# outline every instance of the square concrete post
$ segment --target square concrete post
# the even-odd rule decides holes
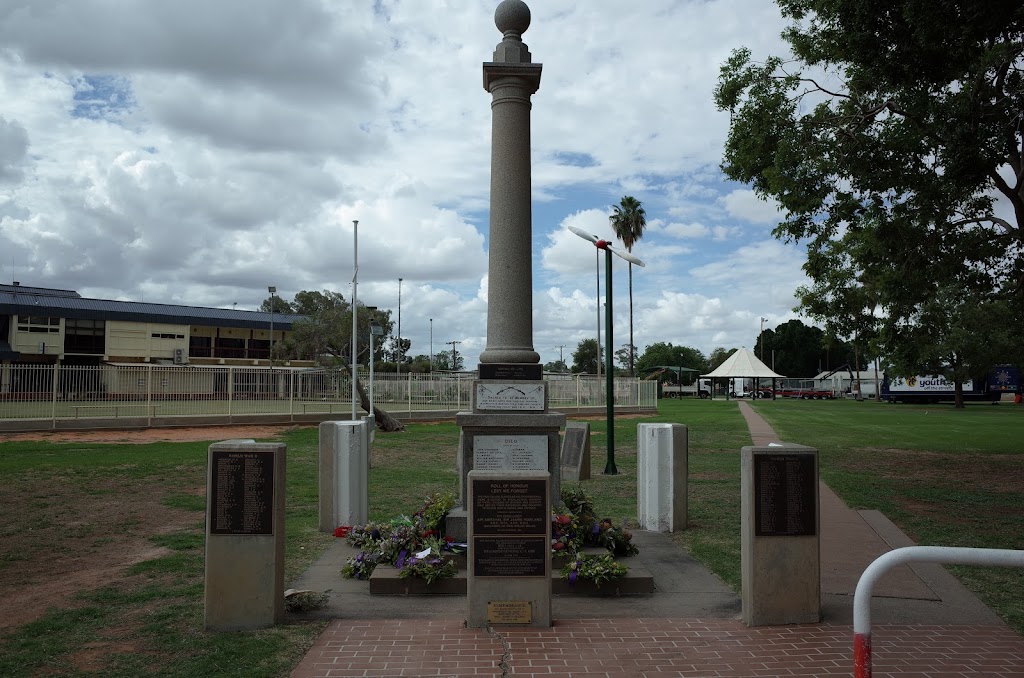
[[[367,428],[367,420],[362,419],[355,421],[330,421],[320,423],[319,430],[319,526],[321,531],[330,533],[340,525],[356,525],[368,522],[368,465],[369,454]]]
[[[673,532],[685,529],[688,521],[688,428],[683,424],[639,424],[637,438],[638,452],[637,488],[638,498],[638,521],[642,529]]]

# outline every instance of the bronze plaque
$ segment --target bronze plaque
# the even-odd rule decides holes
[[[492,363],[487,364],[479,363],[478,370],[480,379],[511,380],[543,380],[543,367],[540,363],[530,364]]]
[[[210,490],[210,533],[222,535],[273,535],[274,476],[274,462],[275,456],[273,451],[232,451],[216,450],[211,452],[212,460],[212,480]]]
[[[508,601],[487,601],[487,619],[488,623],[496,625],[526,624],[532,623],[532,601],[514,600]]]
[[[472,533],[478,535],[547,535],[547,524],[550,520],[546,505],[547,494],[546,481],[539,479],[473,479]]]
[[[473,575],[480,577],[545,577],[547,573],[547,564],[550,559],[550,545],[547,536],[525,536],[521,537],[491,536],[480,537],[473,536]]]
[[[812,536],[816,534],[816,520],[817,512],[816,501],[817,479],[815,471],[815,458],[813,454],[799,453],[783,454],[753,454],[755,526],[755,536]]]

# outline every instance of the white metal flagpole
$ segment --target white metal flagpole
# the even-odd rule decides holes
[[[352,325],[351,396],[352,403],[351,410],[351,421],[357,421],[357,388],[356,384],[357,374],[357,352],[358,342],[357,319],[357,290],[358,268],[358,220],[353,220],[354,234],[354,272],[352,282],[352,297],[351,301],[352,319]]]

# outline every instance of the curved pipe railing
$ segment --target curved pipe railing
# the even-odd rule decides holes
[[[854,595],[854,678],[871,678],[871,626],[870,609],[872,593],[876,582],[893,567],[911,562],[1012,567],[1024,567],[1024,551],[1019,550],[929,546],[914,546],[895,549],[879,557],[869,565],[859,579]]]

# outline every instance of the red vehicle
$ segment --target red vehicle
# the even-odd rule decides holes
[[[810,399],[834,399],[835,395],[832,390],[816,388],[798,388],[782,387],[775,390],[774,394],[776,398],[794,398],[807,400]],[[757,397],[762,398],[772,398],[772,389],[768,388],[759,389]]]

